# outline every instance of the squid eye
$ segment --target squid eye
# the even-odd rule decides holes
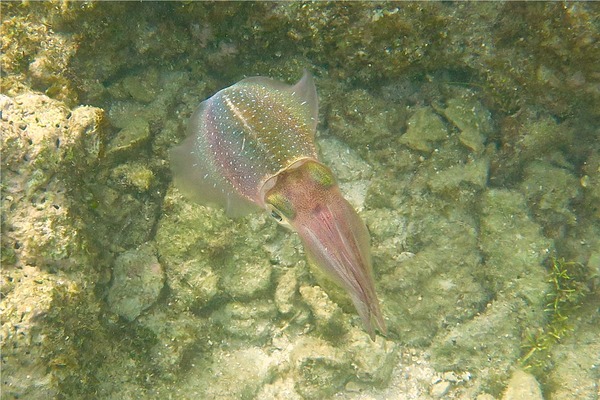
[[[271,214],[276,220],[280,222],[285,219],[286,220],[293,220],[295,216],[295,212],[294,208],[292,204],[287,197],[280,193],[274,192],[276,193],[270,193],[267,195],[266,202],[269,206]]]
[[[283,218],[282,217],[277,211],[273,210],[271,212],[271,216],[279,222],[282,222]]]

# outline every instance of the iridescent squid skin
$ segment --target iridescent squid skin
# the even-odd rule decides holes
[[[318,105],[316,89],[311,75],[307,71],[296,85],[291,86],[263,77],[248,78],[220,91],[202,103],[190,118],[187,138],[178,146],[171,150],[170,159],[176,186],[185,194],[199,202],[223,207],[230,216],[239,216],[261,208],[270,213],[278,222],[299,234],[309,261],[323,270],[347,291],[361,318],[365,329],[374,341],[376,329],[385,334],[386,330],[373,282],[370,252],[370,238],[365,225],[351,205],[345,200],[330,169],[319,161],[314,140],[317,125]]]

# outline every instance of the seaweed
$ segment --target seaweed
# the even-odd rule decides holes
[[[545,309],[548,323],[536,332],[528,332],[523,348],[523,355],[520,359],[520,363],[524,370],[531,370],[535,375],[542,376],[550,367],[550,349],[556,344],[562,341],[575,330],[573,319],[576,310],[580,308],[589,291],[585,283],[585,270],[582,264],[552,257],[550,270],[548,274],[548,281],[551,285],[552,289],[547,295],[548,302]]]

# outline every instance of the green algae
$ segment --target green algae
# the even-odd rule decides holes
[[[585,278],[582,274],[582,266],[568,261],[553,259],[547,279],[551,286],[551,290],[546,295],[547,302],[545,311],[548,315],[548,322],[536,332],[533,330],[529,332],[528,340],[523,347],[523,354],[520,360],[521,364],[527,369],[534,368],[538,370],[536,375],[541,375],[548,366],[546,362],[550,350],[553,346],[562,341],[572,332],[574,328],[570,320],[574,312],[580,307],[585,297],[588,293],[588,289],[585,284]]]

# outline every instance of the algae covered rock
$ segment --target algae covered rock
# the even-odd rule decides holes
[[[216,296],[220,292],[219,287],[220,276],[212,269],[209,263],[201,259],[193,258],[180,263],[177,269],[171,269],[167,270],[167,281],[170,288],[174,291],[173,297],[177,305],[183,309],[190,307],[195,309],[203,307]]]
[[[405,145],[414,150],[425,152],[431,152],[435,143],[446,139],[448,135],[448,131],[444,123],[438,115],[429,107],[417,108],[408,120],[406,132],[400,137],[400,143]]]
[[[77,103],[77,91],[76,86],[68,72],[70,65],[77,52],[78,44],[77,36],[70,32],[54,29],[49,20],[49,14],[60,12],[57,8],[48,4],[40,4],[27,7],[22,7],[18,4],[5,3],[3,7],[3,16],[0,26],[3,71],[8,73],[2,76],[3,93],[17,94],[25,88],[30,88],[64,102],[71,106]]]
[[[43,315],[49,311],[53,305],[52,300],[54,288],[60,284],[55,277],[32,267],[26,267],[19,271],[7,271],[7,266],[3,264],[3,283],[2,287],[3,299],[0,309],[2,311],[1,340],[3,364],[2,369],[3,376],[2,383],[2,390],[3,396],[38,398],[57,395],[59,390],[52,382],[52,372],[47,369],[47,365],[44,359],[46,355],[42,346],[45,338],[39,334],[40,328],[36,317]],[[8,276],[19,284],[10,287],[5,280]]]
[[[254,398],[259,389],[272,378],[276,371],[276,366],[266,353],[262,349],[254,347],[230,352],[218,352],[214,355],[214,359],[210,369],[211,373],[208,378],[211,379],[205,383],[201,389],[203,393],[203,398],[213,398],[250,399]]]
[[[296,375],[295,384],[295,389],[306,399],[318,399],[327,398],[331,396],[337,391],[344,387],[348,379],[351,368],[350,361],[344,352],[332,346],[321,340],[313,338],[307,338],[298,342],[295,346],[291,354],[291,359],[292,367]]]
[[[393,265],[383,270],[380,280],[383,307],[389,331],[397,335],[402,342],[414,345],[427,345],[440,330],[444,330],[449,324],[455,324],[469,320],[486,301],[486,291],[481,281],[475,277],[482,267],[475,220],[464,210],[457,208],[443,212],[436,212],[435,204],[414,202],[410,211],[405,210],[408,220],[419,220],[419,224],[408,224],[407,231],[398,233],[394,240],[387,240],[374,247],[374,257],[376,261],[379,255],[391,257],[380,262],[388,262]],[[406,247],[398,248],[404,242]]]
[[[294,382],[291,377],[284,380],[278,381],[271,383],[265,385],[257,395],[257,398],[268,399],[276,399],[297,400],[301,400],[305,399],[294,389]]]
[[[490,189],[483,194],[479,244],[485,257],[485,263],[476,271],[485,291],[496,293],[496,300],[488,304],[485,309],[472,319],[450,329],[445,336],[436,338],[431,348],[433,365],[444,370],[471,368],[475,371],[488,368],[486,375],[482,380],[494,390],[498,391],[497,382],[507,379],[510,368],[519,359],[522,340],[526,333],[541,327],[545,320],[544,311],[550,289],[543,263],[553,248],[553,242],[542,235],[541,227],[529,217],[525,198],[517,191]],[[490,359],[494,361],[490,367]]]
[[[509,289],[518,294],[532,296],[530,300],[540,308],[544,300],[542,295],[545,285],[545,272],[542,263],[549,255],[553,248],[553,241],[542,235],[541,227],[530,218],[527,212],[527,204],[524,196],[515,191],[493,189],[487,191],[483,196],[480,245],[489,265],[494,268],[485,268],[483,272],[486,277],[486,281],[495,291]]]
[[[321,152],[322,160],[333,172],[344,196],[356,210],[361,211],[364,207],[367,192],[371,184],[372,172],[372,167],[360,157],[358,153],[343,143],[333,139],[327,138],[318,141],[318,145]]]
[[[68,197],[68,183],[89,167],[98,163],[99,155],[94,149],[101,147],[105,138],[98,119],[102,119],[102,111],[92,107],[77,108],[73,113],[62,103],[40,94],[29,93],[12,98],[0,95],[2,135],[1,139],[3,162],[2,180],[3,260],[8,251],[15,254],[22,264],[41,265],[67,268],[77,264],[79,256],[79,231],[72,226],[78,222],[69,215],[71,207],[77,208],[79,204]]]
[[[294,300],[296,296],[297,288],[298,284],[297,273],[295,269],[288,269],[279,279],[275,292],[274,298],[279,312],[283,314],[288,314],[293,311],[294,304]]]
[[[475,153],[479,154],[483,152],[486,139],[492,131],[492,122],[490,112],[484,108],[471,92],[464,92],[462,96],[449,99],[446,103],[446,107],[442,111],[445,117],[455,125],[460,130],[459,139],[462,144]]]
[[[270,338],[274,329],[275,329],[274,322],[276,314],[276,307],[271,303],[260,300],[252,302],[232,302],[227,304],[223,307],[212,314],[213,321],[221,327],[226,334],[234,338],[246,341],[251,340],[254,342],[262,342]]]
[[[511,371],[518,365],[525,337],[545,324],[548,287],[544,259],[555,253],[583,265],[577,284],[592,294],[569,316],[574,328],[548,352],[550,370],[536,376],[550,398],[597,397],[598,329],[596,295],[600,286],[599,170],[597,119],[600,105],[595,3],[483,3],[467,7],[450,7],[442,3],[203,3],[3,2],[0,26],[2,165],[2,274],[0,304],[2,315],[2,394],[14,398],[350,398],[482,398],[501,397]],[[389,332],[372,343],[358,325],[354,309],[326,283],[308,272],[298,238],[285,234],[260,214],[233,221],[217,210],[184,201],[170,186],[167,151],[183,135],[187,118],[202,99],[245,76],[259,75],[292,80],[304,67],[315,75],[321,104],[318,137],[324,157],[352,204],[362,211],[372,235],[374,274]],[[132,260],[143,260],[151,267],[140,271]]]
[[[543,400],[541,388],[535,377],[528,373],[521,370],[515,370],[509,381],[506,389],[502,397],[502,400]]]
[[[318,144],[322,158],[325,162],[334,172],[336,178],[341,182],[345,182],[363,180],[369,180],[373,174],[373,169],[367,162],[363,160],[357,152],[346,144],[331,138],[323,138],[318,140]]]
[[[525,167],[532,162],[544,158],[548,158],[557,151],[567,155],[576,137],[576,132],[571,124],[565,121],[561,122],[549,115],[537,113],[535,110],[525,109],[521,112],[504,118],[501,125],[501,146],[492,162],[494,170],[502,171],[502,174],[495,174],[494,178],[495,182],[509,184],[516,180],[521,180],[521,176]]]
[[[145,165],[141,163],[127,163],[120,165],[114,169],[111,174],[113,179],[118,180],[136,189],[140,192],[145,192],[151,188],[155,178],[153,171]]]
[[[584,305],[579,317],[574,321],[573,332],[554,346],[551,350],[551,357],[556,363],[548,375],[543,377],[550,384],[556,386],[552,394],[552,399],[565,400],[572,398],[575,392],[580,399],[594,399],[598,392],[599,372],[597,367],[600,363],[600,343],[597,339],[600,332],[600,317],[596,305],[592,304]]]
[[[159,89],[159,74],[158,70],[154,68],[150,68],[142,74],[130,75],[123,79],[122,84],[125,91],[136,100],[145,103],[150,103],[157,97]]]
[[[196,308],[203,307],[215,296],[219,293],[219,281],[222,276],[215,271],[222,264],[221,254],[231,241],[232,229],[231,221],[221,213],[193,203],[187,202],[178,191],[171,189],[164,198],[164,209],[168,211],[160,220],[155,239],[157,251],[161,261],[165,265],[166,281],[172,291],[172,297],[174,301],[174,306],[185,310],[191,307]]]
[[[586,205],[592,210],[592,214],[597,218],[600,218],[600,199],[600,151],[592,152],[584,164],[583,171],[585,175],[581,177],[580,181]]]
[[[129,250],[118,256],[114,263],[112,284],[109,290],[107,300],[112,311],[130,321],[135,319],[156,301],[164,284],[164,274],[163,269],[156,256],[154,248],[150,244],[145,244],[134,250]]]
[[[348,328],[347,323],[345,319],[345,315],[340,307],[329,299],[326,293],[319,286],[301,286],[299,290],[301,297],[310,307],[316,326],[318,332],[327,337],[338,337],[344,333]]]
[[[350,91],[340,90],[339,97],[326,100],[332,103],[327,116],[330,133],[363,152],[368,148],[379,148],[383,146],[393,138],[392,131],[397,130],[403,121],[403,114],[397,106],[386,102],[365,90],[360,89]]]
[[[445,336],[437,338],[430,348],[432,359],[432,364],[439,370],[446,371],[453,370],[468,371],[473,374],[486,368],[486,375],[482,380],[492,386],[496,383],[506,378],[511,366],[517,361],[520,355],[521,336],[525,327],[520,325],[516,322],[521,311],[526,310],[526,305],[523,301],[504,300],[491,303],[482,313],[471,320],[452,328]]]
[[[266,260],[260,260],[245,260],[238,263],[231,263],[231,268],[224,268],[222,272],[222,278],[221,283],[223,290],[233,298],[241,298],[248,299],[258,297],[271,287],[271,280],[272,268]]]
[[[133,150],[148,141],[150,133],[148,122],[141,118],[134,118],[127,122],[118,133],[116,137],[111,140],[107,149],[107,154],[121,153]]]
[[[572,226],[576,223],[577,218],[572,205],[581,194],[581,188],[579,180],[569,171],[544,162],[533,162],[525,168],[525,177],[521,185],[521,189],[524,194],[538,221],[543,224],[547,232],[553,233],[554,237],[568,226]]]
[[[352,329],[348,334],[344,346],[351,355],[352,365],[354,369],[353,373],[356,378],[354,382],[359,386],[369,387],[372,385],[377,387],[381,387],[388,383],[396,365],[398,349],[397,344],[392,341],[382,337],[373,342],[358,329]]]
[[[104,110],[96,107],[86,106],[81,106],[72,110],[69,120],[68,130],[80,138],[81,156],[85,155],[84,159],[88,167],[92,165],[103,157],[105,152],[107,137],[107,120],[105,116]]]
[[[461,185],[469,185],[477,190],[483,190],[487,183],[489,171],[489,162],[486,158],[482,158],[467,164],[452,166],[442,171],[432,177],[427,183],[433,192],[442,194],[446,194],[458,191]]]

